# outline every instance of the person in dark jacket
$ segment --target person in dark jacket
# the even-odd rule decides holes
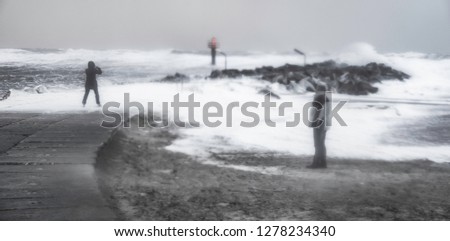
[[[326,155],[326,150],[325,141],[326,133],[330,126],[328,126],[331,122],[330,118],[331,102],[326,93],[327,88],[326,85],[318,85],[317,87],[312,106],[315,108],[313,112],[311,126],[313,129],[314,144],[315,148],[315,153],[313,161],[311,165],[307,166],[309,168],[327,168]]]
[[[93,61],[89,61],[88,63],[88,67],[85,71],[86,74],[85,91],[84,97],[82,102],[84,107],[86,103],[89,93],[91,89],[94,90],[97,105],[101,106],[100,105],[100,99],[98,91],[98,86],[96,78],[97,73],[98,75],[102,74],[102,70],[98,67],[96,67],[94,62]]]

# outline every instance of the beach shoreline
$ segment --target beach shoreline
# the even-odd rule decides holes
[[[450,166],[449,162],[439,163],[426,160],[391,161],[339,158],[328,158],[329,168],[322,170],[306,169],[313,156],[303,156],[271,151],[261,152],[247,151],[213,152],[206,160],[166,149],[180,137],[178,129],[173,127],[161,129],[132,127],[109,130],[95,126],[102,120],[97,113],[56,113],[50,114],[1,112],[2,127],[3,139],[13,141],[11,145],[4,145],[1,157],[3,180],[3,208],[0,212],[0,219],[11,220],[219,220],[450,220],[450,205],[446,199],[450,194]],[[63,182],[68,189],[57,188]],[[8,202],[13,196],[18,202]],[[84,150],[83,156],[77,148]],[[78,194],[70,194],[76,189]],[[19,129],[13,127],[20,124]]]
[[[185,154],[165,150],[177,137],[177,129],[133,128],[117,129],[113,137],[99,151],[96,168],[102,192],[121,220],[450,220],[450,205],[446,199],[450,194],[450,167],[449,163],[438,163],[425,160],[415,160],[394,162],[358,159],[329,158],[329,168],[322,170],[305,169],[313,157],[270,152],[264,153],[243,152],[217,153],[207,162]]]

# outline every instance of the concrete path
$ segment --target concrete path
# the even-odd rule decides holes
[[[0,112],[0,220],[114,220],[115,216],[104,200],[98,186],[94,167],[97,149],[111,134],[110,130],[99,127],[101,114],[97,113],[77,114],[44,114],[22,113],[8,113]]]

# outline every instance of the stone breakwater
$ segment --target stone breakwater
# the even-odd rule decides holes
[[[411,77],[409,75],[384,64],[380,63],[371,63],[361,66],[343,64],[339,64],[333,61],[327,61],[303,66],[287,64],[279,67],[265,66],[259,68],[239,70],[238,69],[216,70],[212,71],[209,78],[213,79],[224,78],[254,77],[258,79],[280,84],[289,85],[293,83],[298,83],[304,85],[307,91],[315,91],[316,86],[321,83],[326,83],[330,89],[334,90],[339,93],[354,95],[366,95],[370,93],[375,93],[379,90],[372,84],[387,80],[397,80],[402,81]]]

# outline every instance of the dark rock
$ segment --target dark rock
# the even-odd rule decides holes
[[[358,81],[354,82],[350,81],[351,82],[339,82],[337,89],[337,93],[341,93],[353,95],[366,95],[370,93],[376,93],[378,90],[378,88],[374,87],[369,83],[364,81]]]
[[[240,71],[236,69],[226,69],[228,70],[224,70],[223,69],[222,74],[225,76],[229,78],[234,78],[241,77],[242,75]]]
[[[305,77],[298,82],[300,86],[304,88],[306,91],[311,92],[315,92],[316,84],[314,80],[310,77]]]
[[[276,71],[282,73],[292,72],[296,72],[303,71],[305,68],[302,66],[296,65],[286,64],[283,66],[279,66],[281,67],[276,68]]]
[[[249,70],[245,69],[247,70],[242,70],[241,73],[242,75],[247,76],[253,76],[257,75],[257,72],[254,70]]]
[[[309,76],[302,72],[289,72],[287,76],[287,78],[289,81],[293,81],[297,83],[301,81],[303,79]]]
[[[0,101],[3,100],[7,99],[10,95],[11,93],[11,91],[9,90],[0,90]]]
[[[273,82],[276,82],[281,84],[288,85],[289,83],[289,82],[286,75],[282,74],[279,74],[275,76],[273,80]]]
[[[279,75],[278,74],[273,72],[272,73],[268,73],[264,74],[261,78],[264,80],[271,82],[275,82],[275,77]]]
[[[42,85],[39,85],[34,88],[35,93],[41,94],[49,92],[48,91],[48,90],[46,86]]]
[[[242,72],[236,69],[227,69],[225,70],[215,70],[210,74],[210,78],[212,79],[221,78],[235,78],[242,77]]]
[[[256,68],[255,71],[257,75],[263,75],[265,74],[274,72],[274,67],[270,66],[264,66],[260,68]]]
[[[222,74],[221,70],[215,70],[211,72],[210,77],[212,79],[220,78],[221,76],[221,72]]]
[[[343,93],[355,95],[364,95],[377,92],[378,88],[372,86],[372,84],[387,80],[398,80],[402,81],[411,77],[407,74],[394,69],[384,64],[374,63],[370,63],[364,66],[356,66],[338,63],[334,61],[330,60],[324,62],[311,64],[304,66],[286,64],[282,66],[275,68],[271,66],[265,66],[251,70],[244,70],[240,71],[235,69],[229,70],[216,70],[211,73],[210,78],[238,78],[244,76],[251,76],[274,83],[276,82],[285,85],[289,85],[293,82],[298,83],[309,77],[314,79],[308,79],[307,90],[311,90],[316,87],[315,79],[325,83],[332,89],[336,89],[338,93]]]
[[[267,89],[263,89],[257,92],[260,94],[266,95],[269,94],[271,95],[271,97],[278,99],[280,99],[280,96],[272,92],[271,90]]]
[[[183,74],[177,73],[174,74],[176,75],[169,75],[160,80],[163,82],[179,82],[189,80],[189,77]]]
[[[47,93],[48,91],[47,87],[44,85],[38,85],[34,87],[26,87],[22,89],[24,91],[31,94],[40,94]]]

